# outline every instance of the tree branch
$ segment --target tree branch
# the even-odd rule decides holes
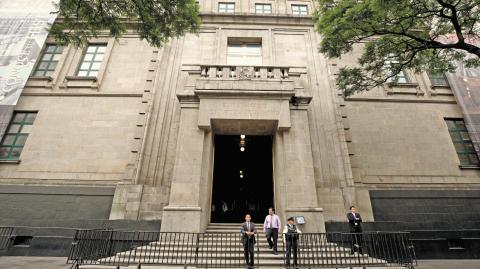
[[[442,0],[437,0],[438,3],[442,6],[451,10],[452,13],[450,17],[449,15],[448,17],[452,23],[453,26],[455,30],[458,40],[459,43],[464,43],[464,38],[460,24],[458,20],[456,6],[447,3]]]

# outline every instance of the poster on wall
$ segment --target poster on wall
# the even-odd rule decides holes
[[[478,162],[478,157],[480,157],[480,68],[466,68],[463,62],[458,62],[456,70],[454,73],[448,73],[446,76],[449,84],[456,98],[457,102],[461,108],[465,124],[469,135],[477,155],[478,156],[468,156],[468,157],[472,163]],[[468,42],[473,45],[480,46],[480,39],[474,39],[476,40],[469,39]],[[471,57],[477,57],[472,55]]]
[[[49,0],[0,0],[0,136],[2,136],[9,123],[11,116],[27,80],[30,75],[47,37],[49,25],[53,23],[56,17],[55,6],[55,1]]]

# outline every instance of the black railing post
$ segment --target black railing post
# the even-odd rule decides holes
[[[198,258],[200,245],[199,234],[196,234],[195,251],[194,262],[196,267],[198,267]]]

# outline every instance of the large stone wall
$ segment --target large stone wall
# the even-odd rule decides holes
[[[459,168],[459,160],[449,134],[444,118],[463,117],[457,104],[439,103],[415,103],[360,101],[346,102],[353,148],[353,152],[356,160],[354,171],[355,179],[362,183],[391,184],[411,184],[434,183],[437,178],[437,183],[446,183],[446,177],[450,183],[458,182],[453,179],[470,175],[479,176],[468,171],[464,171]]]
[[[17,110],[32,110],[39,111],[21,155],[19,164],[0,164],[0,181],[12,184],[46,182],[64,184],[115,184],[122,178],[129,156],[130,142],[133,138],[137,111],[140,103],[138,98],[100,97],[86,96],[80,97],[60,96],[56,97],[44,96],[23,96],[16,107]]]
[[[480,191],[466,190],[376,190],[370,192],[375,220],[380,222],[385,221],[403,223],[411,223],[408,229],[415,230],[447,230],[478,229],[480,222]]]
[[[106,188],[93,187],[63,187],[41,186],[14,186],[4,185],[0,187],[0,224],[7,225],[19,225],[23,226],[36,225],[41,225],[41,223],[49,223],[54,226],[56,222],[78,220],[101,219],[107,219],[110,212],[114,192],[114,188],[110,187]]]

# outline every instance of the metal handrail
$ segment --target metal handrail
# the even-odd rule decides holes
[[[15,237],[14,235],[15,229],[14,227],[0,226],[0,250],[5,250],[11,247]]]
[[[137,231],[89,230],[77,230],[67,262],[76,267],[87,264],[120,266],[137,265],[172,265],[191,266],[203,268],[241,268],[245,266],[244,251],[241,233],[169,233]],[[396,267],[400,266],[412,268],[416,265],[416,257],[409,233],[403,232],[368,232],[364,233],[309,233],[297,234],[295,245],[298,260],[290,259],[291,265],[300,268],[333,268],[368,267]],[[255,267],[261,267],[260,246],[260,241],[257,235],[254,259]],[[280,249],[286,252],[285,244],[279,239]],[[278,255],[277,260],[282,258]]]

